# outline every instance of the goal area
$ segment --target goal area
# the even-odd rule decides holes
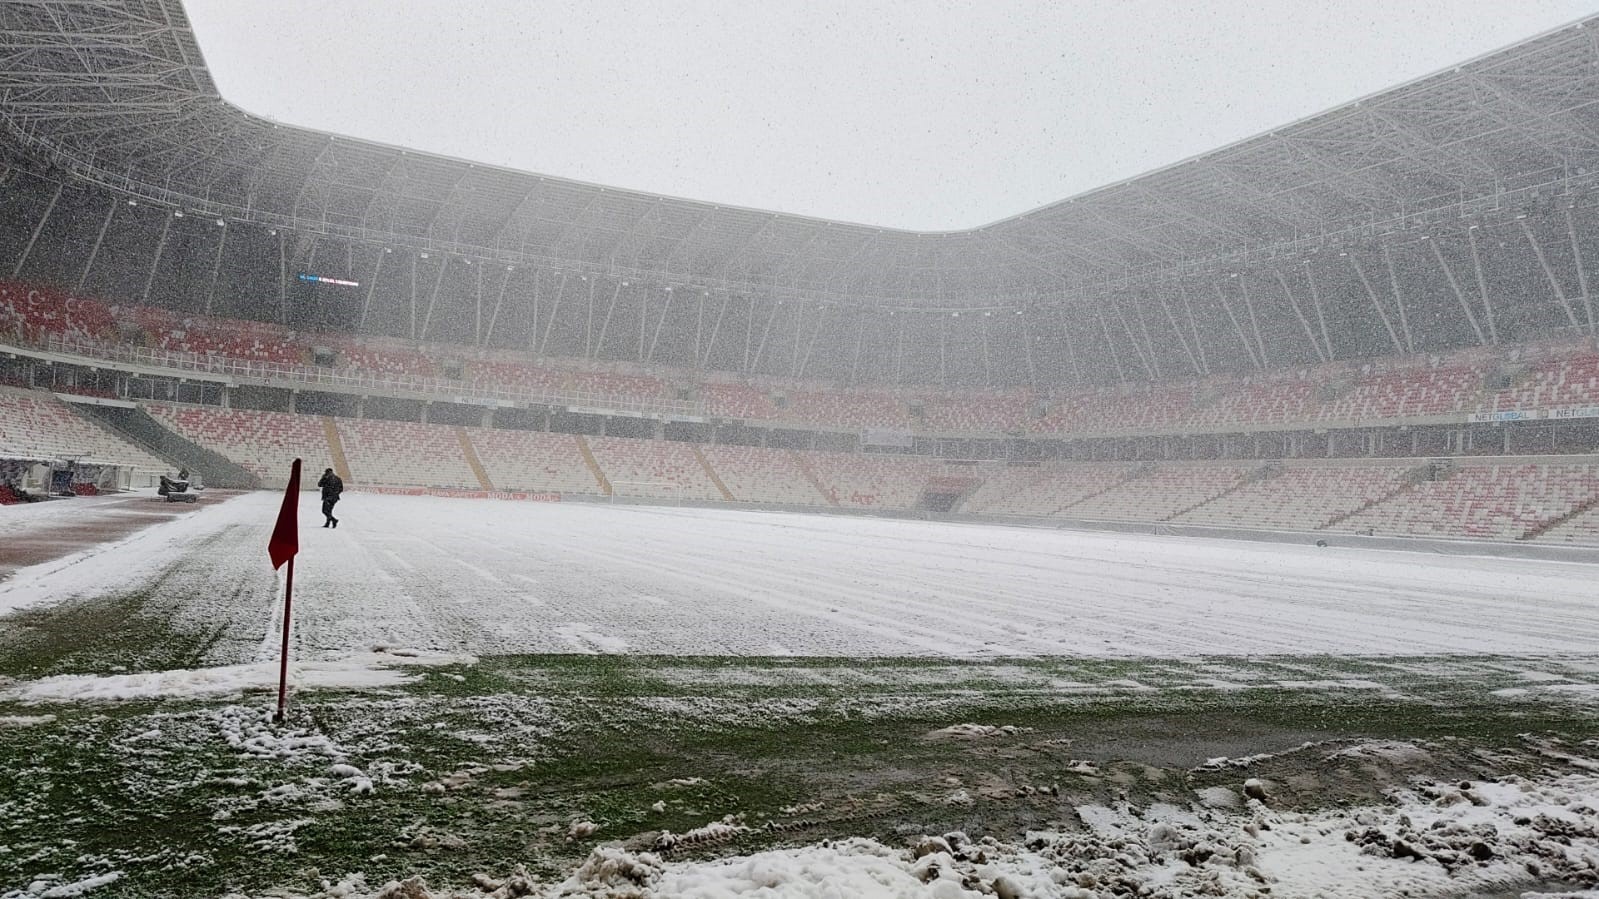
[[[683,487],[679,484],[663,481],[626,481],[614,480],[610,482],[612,489],[609,499],[612,503],[625,502],[681,504],[684,499]]]

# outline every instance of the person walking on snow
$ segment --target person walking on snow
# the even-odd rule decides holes
[[[333,510],[340,498],[343,487],[342,481],[332,468],[327,468],[317,484],[321,488],[322,504],[322,512],[326,519],[323,528],[331,527],[336,528],[339,520],[333,516]]]

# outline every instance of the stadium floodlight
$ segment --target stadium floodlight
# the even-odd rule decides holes
[[[172,213],[173,216],[177,218],[184,218],[184,213],[180,210],[174,210]]]

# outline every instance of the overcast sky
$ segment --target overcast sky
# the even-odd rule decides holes
[[[869,2],[865,0],[675,0],[647,3],[576,0],[183,0],[221,94],[249,111],[285,122],[562,177],[721,203],[915,230],[951,230],[982,225],[1180,160],[1459,62],[1599,10],[1597,0],[1409,0],[1138,2]]]

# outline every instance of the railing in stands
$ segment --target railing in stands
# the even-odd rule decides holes
[[[614,395],[576,391],[556,392],[404,374],[382,374],[325,368],[318,366],[237,359],[229,357],[107,343],[51,334],[40,348],[53,353],[176,371],[198,372],[236,378],[303,385],[368,390],[375,392],[405,391],[457,401],[497,403],[504,402],[541,404],[575,409],[657,416],[703,417],[700,403],[680,400],[623,398]]]

